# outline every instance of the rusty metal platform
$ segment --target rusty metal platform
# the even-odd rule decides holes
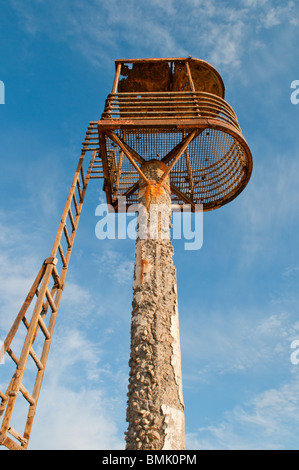
[[[98,125],[101,158],[102,158],[107,200],[117,211],[117,197],[124,196],[127,200],[127,206],[137,202],[138,179],[140,175],[139,168],[146,160],[157,159],[171,165],[189,136],[191,140],[171,169],[170,176],[173,204],[189,204],[194,211],[196,204],[202,204],[205,211],[217,208],[227,203],[236,197],[248,183],[252,170],[252,159],[250,150],[240,128],[236,114],[232,108],[224,99],[224,85],[218,72],[207,62],[191,58],[169,59],[144,59],[116,61],[116,72],[112,93],[108,95],[103,113]]]

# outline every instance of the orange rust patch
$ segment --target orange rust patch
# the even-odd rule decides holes
[[[156,197],[158,197],[164,194],[164,190],[159,183],[157,184],[152,184],[148,186],[150,186],[150,190],[151,196]]]
[[[148,269],[148,265],[149,265],[148,261],[144,259],[141,259],[141,265],[140,280],[140,284],[144,283],[143,282],[144,273],[146,273]]]

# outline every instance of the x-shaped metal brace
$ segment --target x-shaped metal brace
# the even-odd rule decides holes
[[[186,150],[189,145],[204,129],[198,129],[191,132],[165,156],[160,160],[164,163],[169,164],[164,172],[161,176],[158,182],[154,182],[155,185],[159,185],[163,186],[167,177],[168,177],[171,171],[179,159]],[[146,160],[142,157],[116,134],[106,129],[105,133],[121,150],[126,156],[137,172],[147,185],[153,184],[146,176],[139,165],[146,163]],[[171,191],[178,197],[186,203],[193,204],[193,201],[180,191],[176,186],[171,183],[170,186]],[[139,188],[139,183],[135,182],[127,191],[123,196],[127,197],[134,193]]]

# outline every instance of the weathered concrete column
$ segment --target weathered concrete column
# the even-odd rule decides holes
[[[128,429],[126,436],[126,449],[153,450],[185,450],[184,406],[183,402],[179,326],[175,268],[173,264],[173,247],[170,239],[171,203],[169,179],[160,185],[156,183],[166,169],[166,165],[156,160],[151,160],[142,166],[142,170],[152,184],[148,185],[140,178],[139,202],[143,211],[139,215],[139,228],[136,243],[132,310],[130,372],[127,413]],[[152,239],[155,231],[158,238]],[[161,209],[161,216],[157,216]]]

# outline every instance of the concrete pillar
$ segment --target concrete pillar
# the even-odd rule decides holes
[[[176,281],[176,272],[173,263],[173,247],[170,239],[171,199],[168,179],[161,185],[156,183],[168,166],[159,161],[151,160],[142,166],[142,170],[152,184],[148,185],[140,178],[139,201],[141,209],[135,252],[135,268],[132,306],[130,372],[127,413],[128,429],[126,433],[126,449],[143,450],[185,450],[184,406],[182,388],[181,361]],[[157,208],[163,210],[157,220]],[[158,239],[151,238],[156,229]]]

